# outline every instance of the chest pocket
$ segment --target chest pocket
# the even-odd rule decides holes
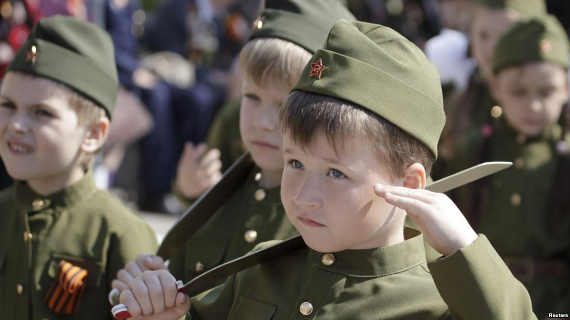
[[[251,298],[243,296],[239,296],[237,302],[232,308],[228,320],[248,319],[265,320],[272,320],[278,308],[274,305]]]
[[[41,281],[41,285],[43,293],[43,306],[48,313],[62,315],[72,315],[77,314],[78,310],[86,308],[84,306],[94,304],[99,305],[96,296],[100,294],[98,291],[105,291],[102,287],[102,266],[95,259],[76,257],[66,255],[54,254],[48,264]]]

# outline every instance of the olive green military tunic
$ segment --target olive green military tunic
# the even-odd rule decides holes
[[[139,254],[153,252],[156,248],[156,238],[150,227],[109,194],[96,188],[92,174],[88,173],[80,181],[65,189],[48,196],[40,196],[21,181],[0,193],[0,318],[6,319],[111,319],[107,294],[118,270]],[[76,307],[71,316],[58,316],[48,308],[49,299],[48,292],[52,288],[57,288],[63,277],[63,261],[81,269],[85,277],[82,283],[75,282],[79,290],[72,294],[73,286],[65,287],[70,292],[69,296],[76,296],[75,301],[63,299],[64,293],[54,298],[55,306],[62,303],[59,310]]]
[[[559,192],[570,196],[570,190],[554,190],[557,179],[570,179],[570,177],[560,177],[558,171],[562,157],[559,148],[561,129],[559,125],[554,125],[545,129],[541,135],[534,137],[524,137],[508,126],[502,117],[494,121],[491,136],[487,139],[472,139],[471,143],[466,144],[456,160],[456,167],[468,166],[481,160],[512,161],[515,167],[490,177],[481,183],[459,189],[456,193],[457,204],[467,216],[477,231],[486,234],[497,250],[511,268],[513,273],[528,287],[537,315],[543,316],[551,312],[567,313],[570,308],[570,212],[562,212],[552,221],[553,192]],[[570,146],[570,134],[564,139]]]
[[[535,319],[531,312],[530,300],[524,288],[511,274],[485,237],[481,235],[474,243],[450,256],[428,264],[425,259],[423,237],[417,236],[395,245],[381,248],[361,250],[350,250],[334,253],[320,253],[307,248],[299,249],[265,264],[258,265],[233,275],[224,284],[193,298],[188,319],[226,319],[230,320],[253,319],[259,320],[308,319],[330,320],[399,319]]]
[[[219,209],[210,217],[208,221],[193,234],[187,234],[186,227],[179,227],[171,232],[184,234],[184,244],[180,246],[168,236],[162,244],[159,253],[169,251],[165,249],[174,246],[180,247],[175,254],[165,256],[170,259],[169,269],[177,279],[188,281],[199,274],[220,264],[238,257],[248,252],[261,242],[276,239],[280,240],[288,238],[297,233],[287,218],[280,200],[280,186],[268,189],[259,186],[258,182],[261,177],[260,169],[252,164],[248,166],[235,167],[229,170],[238,170],[245,171],[245,178],[234,185],[223,179],[219,182],[221,188],[234,190],[227,199],[217,199],[221,204]],[[192,224],[193,212],[191,211],[182,219],[188,219],[188,223]],[[251,158],[247,156],[239,162],[252,162]]]

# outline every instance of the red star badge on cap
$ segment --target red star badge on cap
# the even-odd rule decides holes
[[[316,76],[319,81],[322,77],[323,72],[328,68],[328,67],[323,64],[322,59],[323,58],[319,58],[317,62],[315,62],[311,63],[311,72],[309,76],[311,77]]]
[[[549,40],[545,39],[541,41],[540,46],[541,51],[543,54],[547,54],[551,52],[552,50],[552,44]]]

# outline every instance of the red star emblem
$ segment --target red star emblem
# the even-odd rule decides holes
[[[550,41],[545,39],[546,40],[541,41],[540,47],[543,54],[549,54],[552,49],[552,45]]]
[[[323,58],[319,58],[317,62],[315,62],[311,63],[311,72],[309,76],[311,77],[316,76],[319,81],[322,77],[323,72],[328,68],[328,67],[323,64],[322,59]]]
[[[37,50],[35,45],[34,45],[29,48],[29,49],[26,56],[26,62],[30,62],[33,64],[35,63],[37,55]]]

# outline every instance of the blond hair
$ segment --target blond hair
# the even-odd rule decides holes
[[[304,68],[311,58],[311,53],[299,46],[291,42],[276,38],[259,38],[248,42],[242,49],[240,53],[239,60],[240,71],[247,77],[249,77],[257,86],[263,86],[269,83],[284,83],[291,87],[293,86],[300,76]]]
[[[69,104],[75,111],[78,117],[78,124],[87,128],[96,123],[105,119],[109,120],[105,110],[92,101],[84,97],[75,91],[69,90],[70,94],[68,100]],[[85,153],[81,154],[80,165],[85,172],[89,170],[93,164],[94,156],[100,149],[93,152]]]

